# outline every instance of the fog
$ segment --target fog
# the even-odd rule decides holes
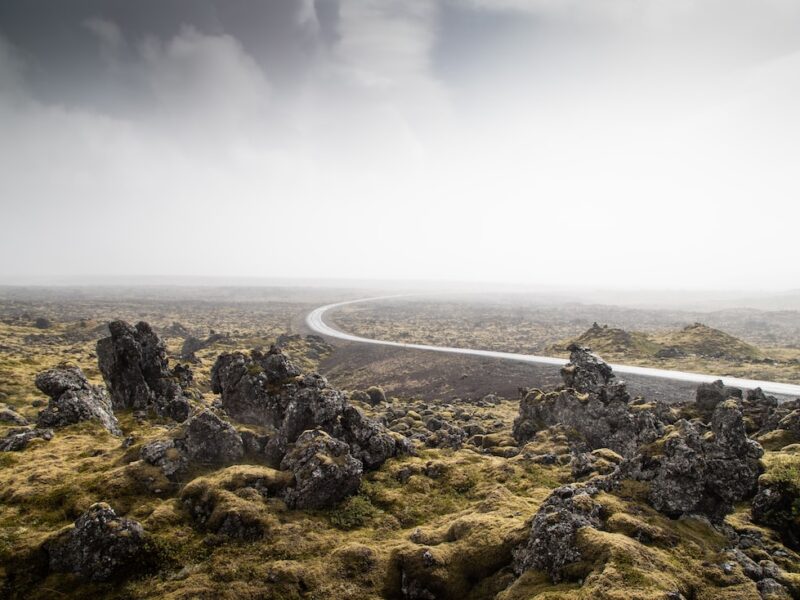
[[[102,276],[323,278],[492,282],[564,286],[778,290],[800,288],[797,231],[800,191],[800,4],[792,0],[477,0],[107,1],[5,0],[0,13],[0,283]]]

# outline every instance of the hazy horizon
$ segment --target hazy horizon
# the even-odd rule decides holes
[[[161,2],[8,0],[0,5],[0,282],[79,280],[97,277],[214,277],[319,280],[475,282],[529,286],[777,292],[800,288],[797,242],[800,137],[800,4],[782,0],[698,0],[694,2],[611,0],[313,0]]]

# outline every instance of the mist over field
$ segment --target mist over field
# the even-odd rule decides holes
[[[696,2],[537,0],[322,0],[255,2],[37,2],[5,1],[0,6],[0,276],[4,282],[52,282],[96,276],[195,276],[462,281],[645,288],[795,289],[800,278],[796,245],[798,181],[795,171],[800,147],[800,4],[783,0],[700,0]]]

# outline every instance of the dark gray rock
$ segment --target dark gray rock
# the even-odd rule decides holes
[[[696,404],[701,411],[710,412],[720,403],[731,397],[742,399],[742,389],[725,386],[721,380],[717,380],[712,383],[702,384],[698,388],[696,394]]]
[[[381,425],[377,422],[364,416],[362,412],[354,407],[349,406],[344,409],[341,419],[342,438],[350,447],[351,454],[363,463],[364,468],[368,470],[377,468],[387,460],[400,454],[409,454],[413,448],[405,437],[391,434]]]
[[[140,451],[140,458],[146,462],[159,468],[170,480],[175,481],[180,480],[189,468],[189,460],[186,453],[181,446],[172,438],[165,438],[152,441],[142,447]]]
[[[561,371],[567,388],[558,391],[546,392],[534,389],[528,390],[520,402],[519,414],[513,425],[513,436],[521,445],[531,440],[537,432],[554,425],[562,425],[577,432],[590,449],[609,448],[626,457],[633,456],[641,444],[650,443],[662,435],[665,424],[673,420],[668,407],[658,402],[648,405],[636,404],[632,402],[623,382],[617,381],[610,367],[588,349],[572,345],[570,361]]]
[[[664,440],[662,454],[640,454],[632,462],[635,479],[650,481],[650,502],[658,510],[674,517],[684,514],[702,514],[714,522],[721,522],[733,509],[734,503],[752,496],[762,469],[759,460],[763,453],[761,446],[748,438],[745,432],[742,413],[735,399],[730,399],[718,405],[713,414],[711,425],[712,436],[704,435],[697,424],[681,420]]]
[[[432,448],[444,448],[457,449],[461,448],[468,437],[468,433],[460,427],[444,421],[442,421],[440,427],[428,435],[424,437],[425,445]]]
[[[240,352],[222,354],[217,359],[211,373],[212,390],[221,395],[224,408],[229,415],[240,422],[263,425],[278,428],[286,408],[285,403],[280,397],[281,387],[300,375],[300,371],[279,348],[273,347],[266,353],[255,350],[248,356]]]
[[[300,371],[279,348],[274,347],[266,354],[254,350],[249,356],[239,353],[224,354],[219,357],[212,370],[212,390],[221,394],[222,408],[237,421],[267,427],[269,439],[263,451],[272,465],[279,465],[288,449],[305,430],[320,429],[349,445],[353,455],[369,469],[376,468],[388,458],[410,450],[410,445],[402,437],[393,435],[381,424],[366,417],[356,409],[349,407],[346,394],[329,385],[325,378],[317,374],[300,375]]]
[[[111,395],[113,406],[117,409],[131,409],[142,412],[153,411],[159,415],[182,421],[190,415],[190,405],[169,368],[165,343],[152,329],[148,323],[140,322],[134,327],[123,321],[114,321],[108,325],[112,336],[98,340],[97,349],[99,367]]]
[[[782,540],[786,545],[795,550],[800,550],[800,517],[798,517],[798,506],[800,506],[800,487],[789,478],[776,480],[765,477],[759,481],[757,493],[753,499],[751,511],[753,522],[773,528],[780,533]]]
[[[789,592],[787,588],[774,579],[770,578],[765,578],[756,583],[760,596],[766,600],[791,600],[792,596]]]
[[[211,333],[204,341],[194,336],[190,336],[185,339],[180,352],[181,358],[188,360],[194,358],[194,353],[209,347],[214,344],[221,341],[226,341],[230,339],[230,335],[223,333]]]
[[[618,381],[610,366],[588,348],[574,344],[567,347],[570,352],[570,361],[561,370],[562,378],[567,388],[571,388],[580,392],[598,395],[603,398],[618,396],[627,398],[627,393],[624,382]]]
[[[105,390],[101,387],[90,385],[80,368],[63,365],[38,374],[35,381],[37,387],[50,397],[47,407],[38,414],[37,423],[38,428],[58,428],[90,420],[99,421],[112,435],[121,435],[122,431],[114,414],[111,403]]]
[[[9,407],[3,405],[0,409],[0,423],[8,423],[16,425],[21,425],[23,426],[28,425],[27,419]]]
[[[147,570],[154,565],[155,555],[151,549],[145,532],[140,524],[134,520],[118,517],[108,504],[98,503],[93,505],[76,520],[73,528],[59,534],[44,544],[48,557],[50,571],[70,573],[82,579],[95,582],[105,582],[118,580]]]
[[[513,566],[516,573],[520,574],[530,569],[545,570],[556,584],[565,578],[565,568],[583,558],[576,544],[577,531],[583,527],[599,528],[601,524],[601,507],[593,498],[598,492],[597,487],[574,485],[561,486],[553,491],[539,509],[533,520],[527,543],[515,549]]]
[[[284,499],[289,507],[305,509],[318,509],[332,506],[358,490],[363,470],[362,463],[351,455],[349,446],[344,442],[333,438],[322,430],[316,429],[302,433],[280,463],[281,470],[290,470],[294,475],[294,485],[284,492]]]
[[[241,436],[231,424],[221,419],[210,410],[206,409],[195,415],[188,420],[182,444],[189,461],[193,463],[211,465],[222,465],[234,463],[244,457],[244,448]]]
[[[53,438],[53,433],[52,429],[22,429],[16,428],[7,431],[4,437],[0,438],[0,452],[5,451],[19,451],[24,450],[31,441],[35,439],[43,439],[48,442]]]
[[[38,329],[48,329],[52,327],[52,322],[48,318],[44,317],[38,317],[34,323],[34,327]]]

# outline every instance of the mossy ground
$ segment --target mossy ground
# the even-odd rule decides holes
[[[92,422],[60,429],[51,442],[35,441],[21,453],[0,453],[0,585],[10,582],[9,594],[28,599],[73,598],[240,598],[277,599],[346,598],[359,599],[400,598],[408,579],[420,580],[440,598],[516,600],[538,598],[664,598],[667,591],[681,591],[688,599],[759,598],[755,586],[737,567],[727,575],[721,568],[728,540],[708,523],[695,519],[670,520],[648,507],[646,485],[627,481],[614,494],[600,494],[605,530],[582,530],[578,539],[585,558],[571,569],[571,578],[557,586],[538,570],[516,577],[511,568],[511,550],[526,539],[531,518],[552,489],[571,480],[566,432],[557,428],[538,434],[518,455],[506,459],[469,445],[459,450],[418,448],[417,455],[392,460],[365,477],[358,494],[327,511],[289,510],[270,490],[280,475],[254,460],[223,469],[193,472],[183,486],[173,485],[156,469],[137,460],[139,446],[166,433],[169,422],[138,421],[124,411],[118,415],[125,435],[116,438]],[[46,574],[37,550],[45,539],[71,524],[90,504],[107,501],[119,514],[138,520],[149,533],[162,562],[155,573],[117,584],[86,584],[62,574]],[[45,333],[20,324],[0,324],[0,370],[4,401],[32,420],[39,409],[32,402],[45,399],[32,387],[35,373],[65,360],[75,362],[98,384],[94,340],[100,333],[78,339],[69,332],[87,328],[77,323],[59,323]],[[195,367],[199,403],[211,401],[207,374],[218,352],[272,342],[287,321],[276,315],[271,325],[228,322],[234,341],[198,352],[201,363]],[[767,476],[797,478],[796,446],[766,454]],[[501,449],[516,411],[515,400],[480,410],[502,424],[489,446]],[[777,533],[750,523],[748,505],[741,505],[727,520],[736,531],[757,531],[769,545],[781,545]],[[234,540],[215,531],[217,525],[231,515],[253,526],[254,536]],[[799,588],[800,558],[785,549],[784,583]],[[301,339],[288,352],[311,368],[316,360]],[[210,519],[200,523],[187,508],[198,501],[210,507]],[[210,327],[196,315],[178,317],[197,330]],[[539,464],[535,457],[552,451],[558,458],[553,465]],[[176,352],[181,338],[168,336],[170,351]],[[453,409],[440,410],[441,419],[455,420]],[[176,315],[163,315],[161,325],[167,328]],[[393,404],[417,404],[410,399],[396,398]],[[599,451],[606,462],[617,458]],[[416,424],[419,413],[405,416]],[[122,444],[131,435],[133,445]]]

